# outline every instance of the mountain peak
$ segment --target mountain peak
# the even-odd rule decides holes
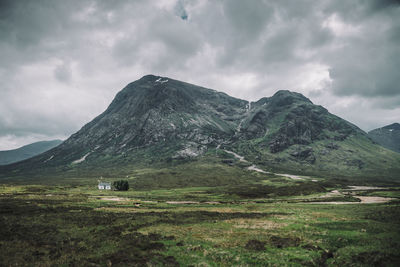
[[[118,112],[126,115],[143,114],[153,109],[168,111],[191,110],[195,100],[191,92],[192,88],[187,88],[185,83],[165,77],[150,74],[144,76],[138,80],[130,83],[122,90],[118,93],[106,112],[107,113],[113,113]]]
[[[279,90],[270,98],[272,102],[273,102],[278,105],[290,105],[295,102],[306,102],[312,104],[312,103],[308,98],[301,94],[296,92],[294,92],[287,90]]]
[[[382,127],[383,129],[392,130],[400,130],[400,124],[398,123],[395,123]]]
[[[146,74],[148,75],[145,75],[137,81],[144,82],[157,82],[161,83],[161,81],[166,81],[171,79],[169,78],[151,74]]]
[[[253,103],[232,97],[224,93],[165,77],[149,74],[129,84],[119,92],[106,111],[87,124],[59,146],[27,161],[3,168],[8,174],[17,175],[33,170],[62,172],[68,171],[70,175],[77,175],[84,171],[93,176],[101,176],[106,172],[114,175],[127,175],[137,167],[158,164],[181,163],[182,159],[186,160],[204,155],[211,149],[231,149],[249,158],[257,159],[260,163],[265,162],[270,167],[288,167],[282,162],[289,162],[297,166],[307,165],[312,171],[325,170],[320,160],[334,159],[339,154],[350,159],[346,162],[338,162],[339,169],[359,169],[365,164],[358,159],[352,160],[342,144],[348,138],[363,140],[370,146],[375,146],[360,129],[331,114],[320,106],[313,105],[311,101],[301,94],[285,90],[280,90],[270,97],[263,98]],[[330,155],[331,149],[335,151]]]
[[[145,79],[152,79],[161,77],[153,74],[149,74],[142,76],[140,79],[140,80]]]

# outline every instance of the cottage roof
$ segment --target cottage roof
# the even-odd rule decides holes
[[[111,186],[111,183],[107,182],[101,182],[100,181],[99,186]]]

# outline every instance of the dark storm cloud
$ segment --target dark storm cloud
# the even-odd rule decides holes
[[[72,1],[50,0],[30,1],[26,0],[12,1],[0,0],[0,140],[0,149],[38,139],[65,138],[105,109],[114,96],[124,85],[149,73],[168,76],[224,91],[234,96],[252,100],[271,95],[278,89],[287,89],[301,92],[318,104],[368,130],[400,119],[400,89],[398,84],[400,28],[400,1],[378,0],[274,1],[210,0],[114,1],[76,0]]]
[[[399,6],[400,5],[400,1],[398,0],[374,0],[370,1],[370,10],[375,11],[381,11],[386,9],[387,8],[394,8]]]
[[[399,56],[400,50],[398,43],[400,20],[400,1],[381,1],[375,0],[373,1],[358,2],[348,1],[353,4],[350,8],[347,3],[336,9],[336,6],[330,7],[330,12],[337,10],[337,19],[342,21],[343,25],[336,26],[344,32],[344,36],[337,36],[336,41],[341,43],[342,47],[338,49],[333,50],[335,53],[327,53],[324,59],[329,63],[331,77],[334,82],[332,86],[333,92],[338,95],[357,95],[370,98],[375,97],[389,97],[400,96],[400,90],[397,79],[400,62]]]
[[[65,35],[76,26],[69,19],[71,12],[64,12],[73,10],[73,5],[78,10],[84,5],[85,1],[78,1],[76,5],[68,4],[69,1],[8,1],[2,0],[2,6],[0,16],[0,37],[3,55],[8,56],[5,52],[9,52],[13,49],[8,61],[3,63],[15,64],[18,65],[27,61],[41,59],[51,53],[57,53],[66,43],[57,43],[57,40],[62,40]]]
[[[223,8],[223,14],[235,33],[232,35],[243,42],[252,42],[258,38],[263,29],[267,26],[273,12],[273,8],[267,2],[263,1],[250,1],[251,5],[249,2],[238,0],[234,0],[230,1],[224,1]]]

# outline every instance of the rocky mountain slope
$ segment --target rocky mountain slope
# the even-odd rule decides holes
[[[19,148],[11,150],[0,151],[0,165],[4,165],[13,163],[27,159],[42,153],[48,150],[53,148],[58,145],[62,143],[62,140],[52,140],[50,141],[43,141],[37,142],[23,146]]]
[[[398,123],[394,123],[383,127],[375,129],[368,132],[369,137],[376,142],[386,148],[400,153],[400,124]]]
[[[224,164],[232,165],[231,155],[225,151],[235,152],[245,158],[248,164],[255,164],[264,171],[288,171],[293,173],[346,176],[368,174],[385,169],[385,175],[391,175],[399,171],[400,156],[373,143],[364,132],[354,125],[328,112],[325,108],[315,105],[303,95],[288,91],[279,91],[271,97],[266,97],[251,103],[247,101],[231,97],[224,93],[164,77],[149,75],[129,84],[118,93],[106,111],[101,114],[57,147],[29,160],[0,169],[1,176],[46,174],[76,177],[85,176],[121,176],[130,175],[139,169],[157,168],[180,169],[176,175],[188,176],[188,174],[201,178],[198,173],[188,172],[187,165],[192,169],[196,161],[203,166],[205,161],[210,168]],[[212,176],[212,171],[204,173]]]

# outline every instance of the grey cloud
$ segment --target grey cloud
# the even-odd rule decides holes
[[[33,46],[44,43],[46,39],[60,34],[68,26],[68,19],[71,15],[71,13],[63,11],[71,10],[72,5],[67,4],[67,1],[42,1],[38,2],[22,0],[23,1],[2,1],[6,7],[2,12],[0,18],[0,26],[2,30],[0,38],[2,42],[7,42],[13,44],[18,49],[24,50],[31,46]],[[78,10],[82,8],[87,1],[77,1],[75,7]]]
[[[375,108],[387,110],[394,110],[399,109],[400,105],[400,95],[392,97],[389,98],[381,97],[376,98],[374,102],[372,102],[372,107]]]
[[[299,38],[299,32],[295,28],[291,27],[286,27],[274,32],[269,36],[262,49],[265,60],[268,64],[275,62],[280,62],[289,60],[293,61],[295,56],[293,53],[295,52],[295,47],[297,46],[297,42]]]
[[[334,54],[327,53],[325,56],[331,67],[330,73],[333,80],[333,90],[335,94],[344,96],[349,95],[358,95],[366,97],[391,97],[400,95],[400,88],[398,82],[398,71],[400,67],[400,49],[396,41],[397,37],[395,33],[400,24],[400,19],[390,16],[382,15],[382,16],[365,22],[365,26],[360,31],[357,37],[351,38],[341,38],[341,41],[345,44],[343,48],[336,50]],[[400,8],[397,13],[400,18]]]
[[[143,10],[140,12],[148,12],[147,23],[142,25],[123,38],[117,41],[113,49],[113,54],[115,59],[124,65],[129,65],[140,64],[156,71],[164,71],[171,68],[179,68],[189,58],[195,55],[197,51],[202,47],[203,41],[197,33],[190,28],[190,25],[175,17],[174,14],[166,12],[154,13],[148,10]]]
[[[152,73],[187,81],[253,100],[271,95],[278,89],[295,90],[311,97],[314,102],[322,104],[336,112],[347,111],[339,114],[366,129],[380,123],[378,119],[400,108],[400,90],[398,85],[400,26],[400,9],[397,1],[381,0],[356,1],[338,0],[317,1],[311,0],[253,1],[229,0],[162,1],[72,0],[10,1],[0,0],[0,78],[2,82],[0,89],[0,136],[18,136],[25,140],[27,136],[67,136],[102,111],[123,86],[145,74]],[[370,122],[358,116],[359,110],[344,108],[349,98],[367,102],[361,113],[374,113]],[[400,120],[400,114],[389,118]]]
[[[398,0],[371,0],[370,3],[369,9],[372,11],[385,11],[385,9],[390,8],[398,8],[400,5],[400,1]]]
[[[72,72],[71,67],[69,63],[63,62],[63,63],[57,66],[54,70],[54,75],[57,80],[61,82],[68,83],[70,83],[72,79]]]
[[[73,10],[82,10],[86,8],[90,1],[55,1],[45,0],[40,2],[23,0],[19,1],[9,1],[3,0],[1,4],[7,8],[1,9],[0,22],[0,53],[2,57],[6,59],[0,64],[0,68],[17,68],[27,63],[45,59],[52,56],[62,53],[69,49],[76,44],[71,42],[79,31],[79,28],[83,25],[71,19]]]
[[[233,28],[236,34],[232,34],[236,40],[239,40],[243,42],[252,42],[256,40],[259,35],[263,30],[265,28],[268,21],[273,14],[273,7],[264,1],[250,1],[251,5],[249,2],[238,0],[232,0],[230,1],[224,1],[223,8],[224,16],[231,24],[232,30]]]

